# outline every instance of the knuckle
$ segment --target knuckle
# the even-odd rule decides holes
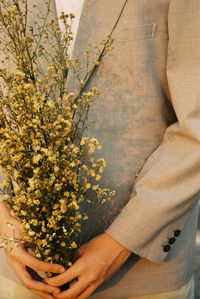
[[[52,286],[62,285],[63,283],[62,279],[54,281],[51,282],[50,280],[49,285]]]
[[[32,269],[40,271],[40,270],[43,271],[41,270],[46,270],[46,269],[40,262],[36,260],[36,261],[33,262],[32,260],[30,264]]]
[[[59,277],[55,277],[57,278],[49,279],[47,282],[49,286],[56,286],[64,284],[64,278]]]
[[[64,284],[65,284],[65,278],[64,277],[59,279],[54,283],[53,287],[54,286],[60,286]]]
[[[30,290],[32,289],[36,289],[34,284],[31,280],[23,279],[23,281],[22,281],[25,287]]]
[[[86,268],[87,270],[87,264],[82,260],[80,260],[76,263],[78,263],[78,267],[80,272],[85,272]]]
[[[99,277],[100,276],[96,273],[94,272],[89,274],[88,273],[87,280],[90,284],[91,283],[95,282]]]

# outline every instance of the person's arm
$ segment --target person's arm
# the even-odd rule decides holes
[[[58,289],[58,288],[47,285],[37,274],[36,271],[40,271],[56,273],[63,273],[64,268],[59,265],[49,263],[40,261],[28,252],[28,248],[31,245],[23,244],[16,248],[14,247],[14,243],[10,243],[5,249],[7,258],[8,265],[12,268],[18,277],[25,287],[29,289],[34,293],[44,298],[50,299],[55,298],[49,294]],[[0,202],[0,235],[8,237],[13,237],[13,230],[14,228],[14,234],[16,239],[22,239],[22,236],[20,226],[21,222],[19,218],[11,216],[10,211],[11,211],[4,203]],[[7,222],[13,223],[13,228],[9,226]],[[28,265],[29,271],[27,268]]]
[[[196,0],[171,0],[169,6],[168,25],[169,33],[168,58],[166,72],[171,99],[178,121],[169,126],[166,130],[161,143],[144,164],[135,183],[131,199],[118,216],[105,232],[121,244],[138,255],[159,264],[163,262],[173,246],[168,243],[170,238],[177,239],[184,227],[200,197],[200,84],[200,1]]]
[[[97,237],[86,244],[83,248],[79,257],[69,270],[54,278],[45,279],[50,285],[58,286],[73,279],[78,278],[67,291],[53,295],[57,298],[69,298],[73,296],[80,299],[86,299],[104,281],[109,277],[109,270],[112,276],[117,268],[121,266],[131,251],[158,264],[163,262],[167,255],[168,238],[175,237],[176,239],[186,223],[199,199],[200,183],[200,66],[200,0],[170,0],[168,23],[169,33],[169,44],[166,71],[171,99],[178,121],[169,126],[166,130],[161,143],[145,163],[138,176],[130,200],[103,235]],[[108,256],[113,253],[115,257],[108,262]]]

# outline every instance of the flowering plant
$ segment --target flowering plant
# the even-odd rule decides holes
[[[5,182],[1,185],[2,199],[12,210],[12,215],[21,218],[21,228],[24,236],[23,240],[2,236],[2,247],[13,241],[16,247],[21,242],[28,242],[33,244],[35,254],[39,259],[53,263],[58,263],[68,268],[73,261],[75,249],[79,246],[76,241],[76,237],[81,230],[80,222],[87,219],[88,215],[80,212],[80,203],[85,202],[96,209],[111,199],[114,192],[108,189],[102,189],[98,183],[106,163],[103,158],[95,159],[94,152],[101,148],[97,139],[84,136],[89,108],[100,92],[96,87],[84,92],[84,84],[94,68],[100,64],[98,60],[88,63],[85,72],[81,67],[78,59],[70,58],[67,51],[73,38],[71,30],[74,16],[62,13],[60,17],[65,27],[65,32],[62,36],[57,20],[51,19],[51,1],[40,1],[41,5],[34,5],[30,8],[27,0],[1,0],[0,11],[0,49],[1,53],[0,84],[0,165],[5,173]],[[74,75],[74,80],[78,80],[79,84],[76,93],[69,93],[66,87],[66,70],[72,71]],[[104,54],[111,49],[111,40],[103,41],[105,47]],[[89,52],[84,52],[84,56],[87,62],[89,61]],[[91,195],[91,200],[85,198],[88,191]],[[98,46],[94,46],[94,51],[99,51]],[[30,16],[36,16],[33,21]]]

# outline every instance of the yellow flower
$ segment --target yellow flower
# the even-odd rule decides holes
[[[88,142],[88,138],[86,137],[82,137],[80,144],[82,146],[83,146],[87,143],[85,142]]]
[[[58,184],[58,183],[54,185],[56,186],[54,186],[56,191],[60,191],[62,188],[63,184],[62,183]]]
[[[70,164],[71,167],[75,167],[76,165],[74,161],[73,160]]]
[[[95,171],[91,169],[90,168],[89,173],[91,177],[95,177]]]
[[[60,170],[60,168],[56,165],[54,168],[55,173],[56,172],[59,172]]]
[[[75,200],[74,200],[67,206],[72,207],[76,210],[80,209],[79,208],[79,206]]]
[[[66,205],[61,205],[61,213],[66,213],[67,209]]]
[[[42,158],[42,156],[43,155],[39,154],[33,157],[33,163],[37,164]]]
[[[28,180],[30,188],[31,189],[33,190],[35,187],[35,182],[36,184],[35,178],[32,178],[28,179]]]
[[[31,219],[30,222],[32,224],[35,226],[37,226],[38,222],[38,220],[36,219]]]
[[[91,186],[91,184],[89,183],[88,184],[87,182],[86,187],[88,190]]]
[[[95,149],[95,145],[92,143],[90,143],[89,146],[89,152],[90,154],[94,153]]]
[[[34,198],[33,202],[35,205],[39,205],[40,203],[40,201],[35,199]]]
[[[11,159],[15,162],[19,162],[21,158],[21,155],[16,155]]]
[[[72,248],[77,248],[77,245],[74,241],[70,244]]]
[[[97,139],[96,138],[92,138],[91,141],[91,143],[98,145],[99,143]]]
[[[33,170],[34,175],[38,175],[40,172],[40,168],[39,167],[34,169]]]
[[[29,229],[30,227],[31,226],[27,223],[24,225],[26,229]]]
[[[58,209],[60,206],[59,204],[55,204],[53,207],[54,210]]]
[[[35,234],[35,232],[34,231],[30,231],[27,233],[31,236],[34,236]]]
[[[93,185],[92,188],[93,190],[97,190],[98,189],[98,185]]]
[[[97,181],[101,179],[101,177],[98,173],[96,176],[96,179]]]
[[[41,241],[41,245],[45,247],[47,245],[47,241],[48,240],[44,239],[42,240]]]
[[[27,201],[25,196],[21,196],[20,198],[19,196],[19,201],[23,203],[27,203],[25,202]]]
[[[73,150],[74,153],[78,153],[79,152],[79,148],[77,147],[76,146]]]

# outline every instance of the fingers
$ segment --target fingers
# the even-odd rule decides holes
[[[17,262],[14,262],[13,268],[16,274],[26,288],[42,292],[51,293],[56,292],[54,291],[60,290],[56,287],[53,287],[48,285],[44,282],[40,281],[42,280],[40,276],[36,273],[34,274],[36,275],[35,277],[39,280],[33,280],[31,276],[26,269],[26,267]]]
[[[37,291],[30,289],[30,291],[39,296],[42,298],[49,299],[54,299],[55,297],[49,294],[43,292]]]
[[[54,296],[59,299],[64,299],[73,298],[77,297],[82,291],[84,291],[88,286],[87,280],[86,282],[85,279],[81,279],[76,282],[72,284],[68,290],[58,293],[54,293]]]
[[[78,277],[81,272],[81,266],[78,264],[81,264],[77,261],[66,271],[62,274],[58,275],[55,277],[49,278],[45,278],[45,282],[50,285],[55,286],[61,286],[68,282],[69,282]]]
[[[102,280],[97,280],[97,281],[90,285],[86,288],[83,288],[85,289],[81,291],[83,292],[79,292],[78,295],[75,296],[68,293],[66,296],[66,294],[67,290],[66,292],[64,292],[58,294],[54,294],[54,297],[57,299],[69,299],[73,298],[80,299],[87,299],[96,289],[100,284],[101,286]],[[68,291],[69,292],[69,289]]]
[[[17,261],[18,261],[24,265],[26,265],[31,268],[37,271],[49,272],[54,273],[62,273],[66,270],[65,269],[63,266],[56,264],[52,264],[47,262],[41,261],[30,254],[28,252],[24,247],[20,246],[12,251],[11,253],[7,252],[8,256],[9,254],[15,257]]]
[[[87,299],[91,294],[92,296],[92,294],[101,283],[102,282],[99,281],[95,282],[95,283],[91,285],[77,297],[75,298],[78,299]]]

